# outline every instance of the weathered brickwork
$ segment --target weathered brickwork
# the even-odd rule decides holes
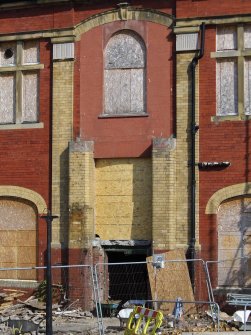
[[[87,142],[78,140],[75,142],[71,142],[69,149],[69,207],[70,213],[68,242],[70,248],[84,248],[86,249],[91,248],[94,235],[94,184],[95,186],[94,174],[93,142]]]
[[[152,161],[152,191],[153,195],[152,206],[153,215],[152,222],[153,248],[157,250],[169,250],[175,248],[176,244],[176,169],[176,140],[172,137],[168,139],[162,138],[156,138],[153,140]]]

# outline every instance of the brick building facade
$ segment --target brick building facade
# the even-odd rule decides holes
[[[112,1],[44,0],[38,1],[4,1],[0,6],[0,134],[1,152],[0,211],[1,267],[44,265],[46,249],[46,226],[40,216],[49,209],[60,217],[53,221],[52,247],[53,263],[74,264],[92,264],[103,260],[125,262],[127,254],[133,254],[135,260],[141,260],[152,253],[178,249],[188,250],[192,239],[195,244],[196,255],[208,260],[232,258],[249,253],[250,170],[249,48],[251,20],[247,1],[223,1],[221,5],[213,6],[210,0],[132,1],[128,4]],[[205,22],[205,51],[196,68],[195,85],[195,98],[196,122],[200,125],[195,137],[196,177],[195,215],[194,237],[191,228],[191,122],[191,80],[190,65],[200,46],[201,23]],[[243,278],[248,275],[245,265],[235,262],[227,268],[217,267],[213,278],[215,287],[241,287],[249,284]],[[31,286],[43,278],[43,273],[32,271],[26,273],[6,271],[1,276],[1,285]],[[85,284],[85,272],[72,268],[67,275],[71,295],[77,297]],[[204,164],[198,169],[197,162],[214,163]],[[233,272],[240,275],[234,278]]]

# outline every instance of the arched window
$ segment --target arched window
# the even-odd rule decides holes
[[[104,115],[110,116],[117,115],[137,115],[146,113],[145,106],[146,95],[145,84],[146,50],[144,42],[136,33],[128,30],[124,30],[117,33],[111,37],[106,46],[104,54]]]
[[[12,197],[0,197],[0,239],[1,243],[0,248],[1,259],[0,260],[0,267],[3,268],[29,267],[33,267],[37,265],[37,212],[35,206],[29,201],[23,199]],[[36,270],[28,270],[22,271],[11,270],[7,271],[0,271],[0,279],[25,280],[36,280]]]

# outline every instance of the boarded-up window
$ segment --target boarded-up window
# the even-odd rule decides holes
[[[22,118],[23,122],[36,122],[38,117],[38,93],[37,95],[38,89],[38,73],[36,72],[27,72],[23,74],[23,109]]]
[[[237,66],[237,59],[233,58],[223,58],[219,58],[217,61],[216,71],[217,75],[216,79],[217,83],[217,115],[221,116],[230,115],[238,115],[238,89]],[[231,51],[237,49],[237,32],[236,27],[230,26],[223,26],[217,28],[217,52],[222,52]]]
[[[251,215],[251,198],[247,196],[247,198],[233,199],[222,204],[219,209],[218,216],[218,258],[221,262],[218,265],[218,286],[237,287],[250,287],[251,283],[251,264],[250,260],[251,252],[251,229],[250,225]]]
[[[217,62],[217,115],[237,115],[238,111],[238,89],[237,84],[238,86],[237,79],[237,62],[233,59],[218,59]]]
[[[245,114],[247,115],[251,115],[251,58],[247,58],[245,59],[244,72],[244,102]]]
[[[237,49],[237,32],[236,27],[232,26],[222,26],[217,28],[217,51],[220,51],[233,50]]]
[[[37,41],[27,41],[23,42],[19,41],[18,42],[4,43],[0,44],[0,124],[36,122],[38,121],[38,110],[39,106],[38,101],[39,93],[39,74],[38,69],[40,68],[39,59],[39,49]]]
[[[36,266],[37,256],[37,212],[29,202],[23,201],[13,198],[2,198],[0,201],[0,252],[1,256],[0,263],[0,268],[32,267]],[[23,271],[19,270],[10,270],[8,271],[0,271],[0,279],[18,279],[27,280],[36,279],[36,270],[27,270]]]
[[[136,34],[130,31],[125,30],[118,33],[111,37],[106,47],[104,57],[104,115],[136,115],[145,113],[145,97],[146,93],[145,86],[145,74],[146,54],[145,45],[142,39]]]
[[[16,86],[15,75],[12,73],[3,73],[5,74],[0,74],[0,123],[3,124],[14,123],[15,118],[16,102],[16,96],[15,94],[16,90]]]

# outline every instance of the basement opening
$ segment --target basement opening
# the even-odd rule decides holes
[[[106,249],[106,253],[108,258],[109,296],[109,299],[114,300],[126,301],[131,300],[145,300],[148,298],[149,286],[148,275],[146,263],[140,263],[142,262],[146,262],[146,257],[148,253],[148,248],[138,249],[133,248],[115,249]],[[112,263],[121,263],[119,264],[110,264]]]

